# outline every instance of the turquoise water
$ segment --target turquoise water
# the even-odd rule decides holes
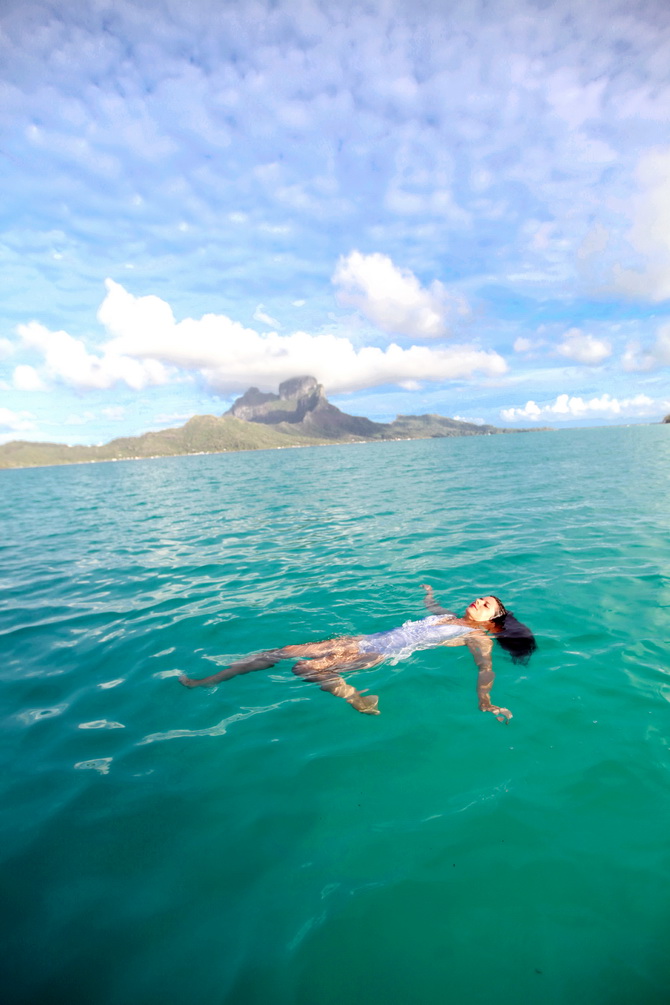
[[[670,550],[670,427],[652,426],[218,455],[2,472],[1,609],[3,701],[0,846],[4,1001],[78,1005],[145,1005],[191,1002],[279,1005],[375,1005],[379,1003],[666,1005],[668,997],[670,787],[668,773]],[[288,663],[207,689],[185,690],[175,680],[179,671],[202,677],[249,651],[343,633],[379,631],[423,615],[421,583],[430,581],[443,604],[461,610],[472,597],[493,591],[538,634],[539,649],[525,669],[496,652],[494,699],[515,713],[509,726],[477,711],[472,660],[465,649],[437,649],[350,676],[351,682],[380,696],[381,716],[367,717],[291,674]]]

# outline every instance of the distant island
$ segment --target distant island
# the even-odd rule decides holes
[[[0,447],[0,468],[12,468],[251,450],[330,444],[517,433],[537,430],[507,429],[461,421],[436,415],[399,415],[392,423],[381,423],[342,412],[328,401],[322,385],[310,376],[292,378],[280,384],[278,394],[263,392],[254,387],[249,388],[222,416],[206,415],[193,417],[182,426],[131,437],[118,438],[99,446],[71,446],[46,442],[12,441]]]

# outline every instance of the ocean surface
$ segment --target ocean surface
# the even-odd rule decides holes
[[[2,1001],[43,1005],[387,1005],[666,1005],[670,999],[670,782],[668,748],[670,709],[670,426],[658,425],[186,457],[0,472],[0,606],[2,711],[0,793]],[[536,632],[539,649],[524,668],[495,646],[493,700],[514,712],[507,726],[477,709],[474,665],[466,648],[423,650],[402,662],[348,675],[357,687],[379,695],[381,716],[367,716],[292,674],[289,662],[202,690],[181,688],[176,675],[206,676],[250,651],[349,633],[371,633],[423,616],[423,582],[445,606],[461,611],[472,598],[492,592]]]

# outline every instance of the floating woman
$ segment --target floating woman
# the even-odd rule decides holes
[[[387,659],[405,659],[415,651],[442,646],[467,645],[478,669],[477,693],[480,710],[493,713],[500,722],[507,722],[513,715],[508,709],[491,703],[491,691],[495,677],[492,667],[493,640],[497,641],[511,656],[515,662],[526,663],[537,646],[532,632],[509,612],[498,598],[492,595],[481,597],[469,604],[462,618],[440,606],[435,600],[432,587],[423,584],[425,606],[433,613],[422,620],[406,622],[398,628],[370,635],[344,636],[318,642],[286,646],[249,656],[206,678],[194,679],[182,676],[178,679],[186,687],[212,686],[241,674],[268,668],[285,659],[299,659],[292,667],[293,672],[307,681],[318,684],[321,689],[344,699],[358,711],[374,715],[379,714],[378,696],[363,694],[345,682],[339,673],[374,667]]]

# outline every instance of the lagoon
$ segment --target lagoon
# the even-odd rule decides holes
[[[669,769],[670,427],[658,425],[252,452],[0,472],[2,687],[0,806],[5,1001],[77,1005],[152,1005],[205,1000],[234,1005],[373,1005],[389,1002],[519,1005],[665,1005],[667,999]],[[288,663],[194,692],[178,686],[180,671],[201,678],[249,651],[348,633],[381,631],[423,614],[421,582],[430,582],[442,604],[460,611],[472,597],[493,591],[536,632],[539,648],[526,668],[496,652],[494,699],[515,714],[508,726],[477,710],[474,666],[466,650],[436,649],[350,676],[351,682],[380,696],[381,716],[369,718],[291,674]]]

